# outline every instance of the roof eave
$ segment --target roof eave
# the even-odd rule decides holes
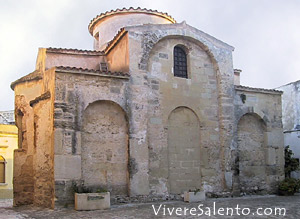
[[[176,20],[171,16],[166,13],[160,12],[156,10],[154,10],[143,8],[143,9],[139,7],[137,8],[130,7],[130,8],[117,9],[115,10],[107,11],[104,13],[102,13],[91,20],[88,26],[89,33],[93,36],[93,30],[95,25],[102,19],[116,14],[133,13],[142,13],[156,15],[164,18],[168,20],[172,23],[176,23]]]

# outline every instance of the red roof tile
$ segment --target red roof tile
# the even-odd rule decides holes
[[[15,86],[20,83],[36,80],[40,80],[43,79],[43,75],[39,71],[35,70],[35,71],[27,75],[22,77],[15,81],[11,83],[11,89],[14,90]]]
[[[245,90],[259,92],[269,92],[276,93],[280,94],[284,92],[278,90],[272,89],[256,88],[245,86],[240,85],[236,85],[235,88],[239,90]]]
[[[129,9],[125,8],[108,11],[105,12],[98,15],[89,22],[88,28],[91,35],[93,34],[92,31],[93,26],[100,20],[103,18],[114,14],[131,12],[136,13],[144,13],[155,14],[166,18],[171,21],[171,22],[176,23],[176,20],[172,17],[166,13],[160,12],[156,10],[154,10],[143,8],[143,9],[139,7],[137,8],[130,7]]]
[[[115,77],[125,77],[129,78],[130,75],[128,73],[118,72],[113,72],[109,71],[105,72],[98,70],[84,68],[80,68],[67,66],[56,66],[56,71],[63,71],[67,72],[69,71],[81,73],[89,73],[103,75]]]
[[[48,49],[47,47],[47,52],[65,53],[73,54],[75,53],[76,54],[95,55],[104,55],[104,53],[102,51],[90,50],[70,49],[72,48],[55,48],[49,47]]]

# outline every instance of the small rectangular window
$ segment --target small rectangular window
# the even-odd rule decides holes
[[[187,59],[185,51],[180,47],[179,46],[175,46],[174,49],[174,76],[177,77],[187,78]]]

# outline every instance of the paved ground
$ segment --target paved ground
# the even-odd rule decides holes
[[[203,202],[190,204],[178,201],[174,202],[149,203],[145,204],[130,204],[114,206],[109,210],[85,211],[76,211],[71,208],[58,208],[54,210],[34,208],[35,207],[24,207],[12,208],[12,200],[6,200],[0,201],[0,218],[6,219],[21,218],[60,218],[103,218],[107,219],[112,218],[116,219],[121,218],[137,218],[148,219],[159,218],[291,218],[300,219],[300,194],[296,194],[298,195],[287,197],[272,196],[250,197],[219,199],[210,199]],[[280,211],[278,208],[286,208],[285,216],[283,217],[284,210],[281,210],[281,216],[279,215]],[[263,214],[265,213],[268,215],[260,216],[257,214]],[[226,214],[226,211],[229,216],[222,216],[222,214]],[[160,205],[161,205],[160,210],[158,210]],[[234,214],[230,216],[232,212]],[[156,216],[156,211],[158,211]]]

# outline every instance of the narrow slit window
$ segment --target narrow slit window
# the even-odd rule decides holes
[[[18,110],[17,115],[16,125],[18,129],[18,148],[22,148],[22,144],[24,131],[22,126],[24,125],[22,125],[23,121],[23,117],[24,115],[21,110]]]
[[[174,49],[174,76],[176,77],[187,78],[187,57],[185,51],[181,47],[177,46],[175,46]]]
[[[3,156],[0,156],[0,183],[5,183],[5,164],[6,164],[5,160]]]

